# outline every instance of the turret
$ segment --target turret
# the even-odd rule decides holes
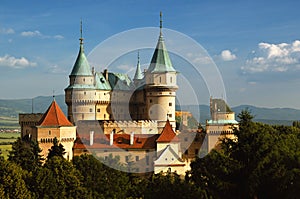
[[[65,90],[65,101],[68,107],[68,119],[73,123],[79,120],[95,119],[95,104],[94,106],[95,95],[94,76],[91,70],[88,62],[84,52],[82,33],[82,24],[81,22],[80,34],[81,32],[80,43],[80,47],[78,55],[70,75],[69,76],[69,86]]]
[[[162,129],[168,118],[173,129],[175,129],[176,122],[175,121],[175,105],[176,91],[178,88],[176,81],[177,72],[173,67],[167,50],[165,45],[164,40],[162,33],[162,13],[160,13],[160,32],[158,41],[148,69],[145,74],[146,84],[145,86],[147,99],[146,105],[149,119],[158,121],[158,127]]]

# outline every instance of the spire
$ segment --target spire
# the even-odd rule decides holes
[[[164,40],[162,34],[162,14],[160,11],[160,33],[158,41],[153,55],[151,61],[150,65],[147,72],[154,73],[172,72],[176,72],[176,71],[173,67],[167,50],[165,46]]]
[[[84,45],[83,44],[83,40],[84,40],[82,36],[82,19],[80,22],[80,39],[79,37],[80,42],[80,46]]]
[[[80,47],[78,55],[75,63],[73,67],[72,71],[70,75],[73,76],[91,76],[93,75],[90,68],[89,64],[86,57],[84,53],[83,43],[82,32],[82,21],[81,19],[80,26],[80,39],[79,37],[80,43]]]
[[[138,53],[138,58],[137,56],[138,59],[136,71],[134,76],[133,80],[139,80],[143,79],[143,77],[140,66],[140,61],[139,50]]]
[[[160,10],[160,38],[162,35],[162,12]]]

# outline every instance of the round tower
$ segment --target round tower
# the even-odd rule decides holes
[[[91,70],[88,62],[86,57],[84,53],[82,33],[82,24],[81,22],[80,34],[81,32],[80,43],[80,47],[79,52],[71,73],[69,76],[69,86],[65,90],[65,101],[68,107],[68,118],[73,124],[79,120],[95,120],[95,110],[96,104],[95,106],[96,90],[94,84],[94,75]]]
[[[175,115],[175,107],[176,91],[178,88],[176,80],[177,75],[177,71],[173,67],[167,50],[165,46],[164,39],[162,35],[162,15],[160,12],[160,33],[158,41],[148,69],[145,74],[146,86],[145,84],[146,96],[146,106],[148,118],[152,120],[157,120],[159,128],[163,128],[168,119],[174,130],[176,126]]]

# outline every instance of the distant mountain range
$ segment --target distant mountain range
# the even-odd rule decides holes
[[[248,108],[255,117],[255,121],[271,124],[276,124],[291,125],[294,120],[300,120],[300,110],[296,109],[288,108],[264,108],[248,105],[241,105],[236,107],[232,107],[232,109],[236,114],[236,115],[246,108]],[[40,96],[32,99],[20,99],[4,100],[0,100],[0,117],[18,118],[18,113],[44,113],[52,102],[53,98],[52,96]],[[205,124],[205,121],[210,118],[209,105],[184,105],[180,107],[181,111],[182,110],[190,111],[196,119],[200,119],[201,124]],[[55,96],[55,99],[65,114],[67,113],[67,107],[65,103],[64,95]],[[179,109],[179,107],[175,108]]]

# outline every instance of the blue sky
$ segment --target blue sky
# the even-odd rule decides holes
[[[261,1],[257,0],[247,1],[223,1],[219,0],[195,1],[184,1],[168,0],[164,1],[152,0],[101,1],[89,0],[83,1],[73,0],[31,1],[21,1],[2,0],[0,8],[0,99],[30,98],[42,95],[52,95],[53,90],[58,94],[63,94],[65,88],[68,84],[68,77],[78,53],[80,32],[79,28],[81,18],[83,22],[83,35],[86,55],[90,53],[99,43],[118,33],[136,28],[155,27],[159,26],[159,12],[163,11],[163,21],[164,27],[187,35],[203,47],[214,61],[223,79],[228,103],[232,106],[243,104],[248,104],[267,107],[287,107],[300,109],[300,22],[299,1]],[[203,86],[199,86],[203,91],[203,97],[200,101],[201,104],[208,104],[209,92]],[[147,65],[151,58],[151,54],[144,52],[142,64]],[[132,68],[136,60],[132,54]],[[120,59],[117,63],[123,66]]]

